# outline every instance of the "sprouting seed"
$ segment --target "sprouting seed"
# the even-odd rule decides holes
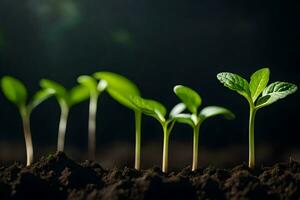
[[[27,159],[27,166],[31,165],[33,161],[33,148],[31,132],[30,125],[30,116],[32,111],[41,103],[55,93],[52,89],[41,90],[36,93],[28,103],[28,93],[26,88],[23,83],[19,80],[13,77],[9,76],[4,76],[1,80],[1,84],[2,90],[7,99],[13,103],[18,107],[21,118],[22,118],[23,128],[25,140]]]
[[[250,83],[239,75],[227,72],[222,72],[217,75],[218,80],[226,87],[230,89],[235,91],[246,98],[249,104],[250,109],[249,116],[249,168],[255,168],[255,156],[254,133],[254,125],[256,113],[259,109],[269,105],[293,93],[297,90],[297,86],[294,84],[286,82],[277,81],[267,86],[269,80],[270,70],[267,68],[262,68],[251,75]]]

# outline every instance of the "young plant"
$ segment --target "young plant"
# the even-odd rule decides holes
[[[27,158],[27,166],[31,165],[33,161],[33,149],[31,133],[30,126],[30,117],[31,113],[33,110],[35,108],[41,103],[48,98],[54,93],[54,91],[49,89],[45,90],[41,90],[35,93],[35,94],[29,102],[27,102],[28,100],[28,93],[26,88],[22,82],[10,76],[4,76],[1,80],[1,85],[3,92],[7,99],[13,103],[18,107],[20,115],[22,119],[26,150]]]
[[[170,135],[175,123],[175,118],[174,118],[178,113],[182,112],[182,107],[180,106],[175,106],[170,113],[170,115],[169,119],[166,119],[166,108],[160,103],[156,101],[148,99],[144,99],[138,96],[132,96],[131,99],[132,103],[141,110],[144,114],[152,117],[159,121],[162,127],[164,136],[163,137],[163,150],[162,167],[162,171],[165,173],[169,172],[168,171],[168,164],[169,139]]]
[[[183,123],[190,125],[193,129],[193,156],[192,171],[196,170],[198,167],[198,151],[199,131],[200,127],[203,122],[207,119],[218,115],[222,115],[228,119],[234,119],[235,115],[229,110],[225,108],[217,106],[209,106],[204,108],[199,112],[199,108],[202,103],[202,100],[200,96],[197,92],[190,88],[182,85],[178,85],[174,87],[174,92],[177,96],[183,103],[177,105],[183,107],[180,109],[184,110],[186,107],[192,114],[184,113],[177,113],[176,115],[172,115],[178,122]]]
[[[267,68],[262,68],[251,75],[250,82],[249,82],[240,76],[236,74],[225,72],[219,73],[217,76],[218,80],[226,87],[230,89],[235,91],[241,95],[245,97],[249,104],[250,109],[249,118],[249,168],[255,168],[255,157],[254,134],[254,124],[256,113],[259,109],[269,105],[293,93],[297,90],[297,85],[290,83],[277,81],[267,86],[269,80],[270,70]]]
[[[94,77],[100,80],[98,85],[98,89],[100,89],[104,87],[102,86],[107,86],[106,92],[107,91],[110,95],[111,97],[121,104],[130,109],[134,111],[135,119],[135,169],[140,170],[141,166],[140,158],[141,156],[141,127],[142,113],[140,109],[132,103],[130,98],[134,96],[140,96],[140,92],[136,85],[131,81],[124,77],[118,74],[110,72],[106,72],[105,71],[101,72],[94,73]]]
[[[78,77],[77,81],[88,89],[90,98],[89,107],[89,111],[88,132],[88,147],[89,157],[92,161],[93,160],[95,159],[96,149],[96,120],[97,106],[99,95],[105,90],[106,86],[107,85],[99,85],[102,86],[97,88],[98,83],[97,82],[93,77],[85,75],[83,75]]]
[[[89,98],[89,91],[85,86],[79,85],[74,87],[69,91],[68,91],[60,84],[56,82],[46,79],[42,79],[40,82],[40,86],[46,90],[50,89],[55,92],[54,95],[55,95],[61,110],[61,113],[59,125],[58,136],[57,151],[64,151],[65,137],[68,116],[70,108],[75,105]]]

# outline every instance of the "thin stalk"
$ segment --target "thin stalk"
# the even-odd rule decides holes
[[[135,146],[135,168],[136,170],[140,170],[141,166],[140,162],[141,152],[141,125],[142,113],[138,111],[135,111],[135,141],[136,139]]]
[[[97,109],[98,95],[96,94],[92,95],[91,95],[90,99],[89,110],[89,114],[88,133],[88,147],[89,157],[91,160],[95,160],[96,148],[96,117]]]
[[[69,110],[69,108],[66,103],[60,103],[61,109],[61,114],[60,118],[59,127],[58,138],[57,151],[64,151],[65,136],[67,123],[68,116]]]
[[[256,112],[257,110],[252,106],[250,106],[249,124],[249,165],[248,163],[249,168],[254,168],[255,164],[255,151],[254,134],[254,125]]]
[[[195,171],[198,167],[198,151],[199,135],[200,123],[194,127],[193,130],[193,156],[192,171]]]
[[[164,138],[163,139],[163,153],[162,170],[165,173],[169,172],[168,171],[168,157],[169,141],[169,136],[168,127],[166,123],[165,125],[163,125]]]
[[[168,129],[167,132],[169,136],[174,126],[176,121],[174,120],[173,120],[170,125],[167,129]]]
[[[30,166],[33,162],[33,148],[31,132],[30,127],[30,113],[27,112],[23,112],[22,117],[23,128],[25,140],[26,151],[27,159],[27,164],[25,165]]]

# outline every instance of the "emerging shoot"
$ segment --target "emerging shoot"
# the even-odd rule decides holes
[[[7,99],[13,103],[18,107],[22,121],[25,140],[27,159],[27,166],[31,165],[33,161],[33,149],[31,133],[30,126],[30,117],[32,110],[45,100],[51,96],[54,92],[54,91],[49,89],[45,90],[41,90],[35,93],[35,94],[29,102],[27,102],[27,99],[28,93],[26,88],[22,82],[10,76],[4,76],[1,81],[1,85],[3,92]]]
[[[249,116],[249,168],[255,168],[255,156],[254,133],[254,125],[256,112],[260,109],[273,103],[280,99],[284,98],[289,95],[293,93],[297,90],[297,85],[290,83],[277,81],[267,86],[269,79],[270,71],[267,67],[259,70],[252,74],[250,79],[250,83],[239,75],[227,72],[222,72],[217,75],[218,80],[226,87],[230,89],[235,91],[246,98],[249,104],[250,109]]]
[[[182,85],[178,85],[174,87],[174,92],[179,98],[183,103],[178,104],[177,106],[182,112],[186,107],[192,114],[186,113],[174,113],[176,114],[171,113],[172,118],[176,119],[176,121],[190,125],[193,129],[193,156],[192,171],[195,171],[198,167],[198,151],[199,131],[200,127],[204,120],[208,118],[213,117],[218,115],[222,115],[228,119],[234,119],[235,117],[233,113],[229,110],[225,108],[217,106],[210,106],[203,108],[200,112],[198,110],[202,102],[202,100],[200,96],[197,92],[190,88]]]
[[[55,95],[60,107],[61,111],[61,113],[59,125],[58,136],[57,151],[64,151],[65,137],[68,116],[70,108],[75,105],[89,98],[89,91],[85,86],[79,85],[74,87],[69,91],[66,90],[63,86],[56,82],[46,79],[42,79],[40,82],[40,86],[45,89],[50,89],[55,92],[54,95]]]
[[[138,96],[140,96],[140,92],[138,88],[133,82],[122,76],[118,74],[110,72],[106,72],[105,71],[101,72],[94,73],[94,77],[100,80],[98,86],[98,90],[102,90],[100,89],[107,86],[107,91],[113,99],[114,99],[121,104],[130,109],[134,111],[135,119],[135,169],[140,170],[141,168],[141,164],[140,160],[141,154],[141,127],[142,113],[140,109],[131,102],[131,97]]]
[[[90,99],[89,108],[89,112],[88,131],[88,151],[89,157],[91,160],[95,160],[96,148],[96,118],[97,108],[98,98],[101,93],[105,90],[106,86],[97,88],[98,83],[97,82],[93,77],[85,75],[81,75],[83,76],[78,77],[78,82],[89,90]]]

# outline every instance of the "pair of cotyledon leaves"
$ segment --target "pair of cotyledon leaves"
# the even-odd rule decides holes
[[[55,91],[55,95],[60,103],[65,103],[69,107],[70,107],[79,103],[93,96],[97,96],[106,89],[106,83],[101,81],[100,85],[92,76],[84,75],[80,75],[77,80],[80,85],[78,85],[69,90],[69,91],[65,89],[62,85],[56,82],[46,79],[42,79],[40,83],[41,87],[45,89],[51,89]]]
[[[30,101],[28,103],[28,93],[26,88],[22,82],[10,76],[4,76],[1,80],[1,84],[2,90],[4,94],[7,98],[9,100],[13,103],[15,104],[22,110],[27,109],[25,110],[30,111],[33,109],[43,101],[48,98],[56,92],[52,89],[48,89],[40,90],[34,94]]]
[[[249,82],[240,76],[236,74],[225,72],[219,73],[217,76],[220,82],[230,89],[235,91],[246,98],[250,104],[250,105],[254,105],[256,109],[258,109],[270,105],[278,100],[283,98],[290,94],[294,93],[297,89],[297,86],[291,83],[277,81],[268,85],[270,73],[270,70],[267,68],[262,68],[251,75],[250,82]]]
[[[179,85],[178,85],[174,87],[174,92],[177,96],[183,103],[176,105],[172,111],[170,113],[170,117],[182,123],[184,123],[188,124],[193,127],[197,126],[201,123],[206,119],[217,115],[223,115],[223,116],[228,119],[232,119],[236,116],[229,110],[223,107],[215,106],[208,106],[199,111],[199,108],[202,103],[202,100],[200,96],[197,92],[190,88],[185,86]],[[181,112],[185,110],[186,107],[191,113],[191,114],[187,113],[183,113]],[[176,113],[176,107],[178,107],[178,111]]]
[[[77,104],[89,98],[90,94],[89,88],[84,85],[78,85],[68,90],[60,84],[54,81],[46,79],[42,79],[40,82],[40,86],[45,90],[49,89],[55,91],[55,95],[59,103],[68,107],[72,107],[72,106]]]

